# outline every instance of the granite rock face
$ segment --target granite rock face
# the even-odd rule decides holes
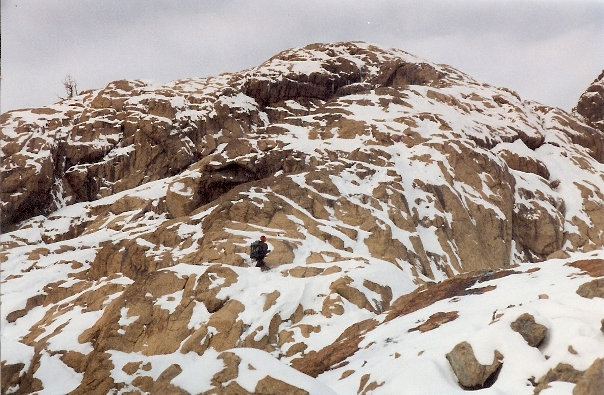
[[[404,52],[361,43],[315,44],[282,52],[253,69],[207,78],[182,80],[160,85],[125,79],[43,108],[12,111],[1,115],[2,337],[2,392],[25,393],[51,389],[57,393],[155,392],[186,393],[234,392],[348,393],[391,392],[419,375],[407,366],[428,371],[434,385],[459,390],[446,356],[456,345],[509,336],[494,358],[467,352],[464,360],[473,374],[461,384],[466,387],[500,386],[493,373],[548,351],[554,359],[532,360],[537,368],[516,369],[511,381],[523,387],[530,377],[542,377],[572,349],[580,360],[592,363],[601,340],[600,316],[596,322],[592,311],[601,311],[601,268],[604,233],[603,131],[598,126],[596,96],[588,94],[575,115],[520,98],[515,92],[481,83],[449,66],[430,63]],[[534,349],[509,329],[517,317],[549,317],[552,303],[574,320],[572,325],[557,317],[546,329],[567,340],[563,350]],[[267,272],[251,267],[248,245],[262,235],[268,236]],[[517,329],[523,336],[542,331],[528,320]],[[49,372],[64,372],[56,383],[45,381]],[[203,378],[193,367],[205,365]]]
[[[591,123],[601,131],[604,130],[604,112],[602,111],[604,107],[604,69],[601,74],[597,77],[581,96],[577,105],[573,110]]]

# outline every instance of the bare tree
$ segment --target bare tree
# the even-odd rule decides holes
[[[75,79],[70,75],[67,75],[64,80],[63,83],[65,90],[67,96],[65,97],[70,98],[75,96],[78,94],[77,87],[77,83]]]

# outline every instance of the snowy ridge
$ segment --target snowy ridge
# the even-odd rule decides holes
[[[515,92],[481,83],[448,66],[430,63],[404,52],[361,43],[316,44],[285,51],[252,69],[210,78],[181,80],[162,85],[144,81],[120,81],[44,108],[15,111],[1,115],[2,135],[2,389],[3,393],[127,393],[132,392],[245,393],[394,393],[404,387],[411,393],[459,393],[471,388],[503,393],[570,392],[584,388],[604,346],[601,324],[604,229],[604,135],[585,119],[520,98]],[[464,341],[470,343],[481,370],[491,372],[465,386],[448,353]],[[268,273],[251,266],[249,244],[263,234],[269,238]],[[526,313],[547,330],[534,346],[511,325]],[[573,379],[561,378],[560,364],[570,364],[576,371]],[[532,337],[542,327],[529,325]]]

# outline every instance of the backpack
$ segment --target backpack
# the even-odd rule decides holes
[[[262,256],[262,252],[261,245],[260,241],[256,240],[258,241],[254,241],[251,245],[250,257],[253,259],[260,259]]]

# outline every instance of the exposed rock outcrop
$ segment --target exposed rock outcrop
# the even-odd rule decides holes
[[[541,378],[535,387],[534,394],[538,394],[542,391],[550,387],[550,384],[557,381],[571,383],[576,384],[582,375],[583,372],[576,369],[571,365],[566,363],[559,363],[557,366],[549,370],[546,375]]]
[[[392,261],[407,259],[430,279],[457,272],[499,268],[516,259],[541,260],[559,249],[596,248],[604,242],[597,230],[604,215],[604,196],[589,182],[570,184],[548,169],[556,164],[546,152],[550,136],[597,151],[602,135],[557,110],[540,106],[526,107],[515,93],[504,90],[492,92],[451,68],[429,64],[400,51],[390,51],[357,43],[313,45],[279,54],[258,67],[240,73],[191,82],[183,80],[157,88],[138,81],[118,81],[64,103],[31,111],[29,116],[14,111],[1,117],[6,143],[3,147],[3,226],[11,228],[19,222],[77,202],[95,201],[161,179],[169,180],[164,202],[171,218],[183,217],[211,202],[218,202],[238,185],[266,184],[278,174],[301,174],[318,171],[324,174],[337,174],[347,168],[346,161],[371,172],[371,166],[391,167],[389,178],[365,193],[366,199],[377,199],[394,225],[383,230],[371,210],[354,203],[346,211],[361,217],[361,221],[353,221],[339,209],[335,215],[346,224],[363,223],[371,253]],[[411,167],[437,166],[436,179],[421,179],[397,166],[402,163],[389,147],[405,147]],[[459,117],[448,117],[414,110],[409,100],[429,100],[431,105],[453,109],[469,121],[459,123]],[[466,116],[471,111],[495,118],[503,105],[523,115],[505,114],[509,127],[494,127]],[[432,252],[421,236],[403,244],[392,238],[398,232],[424,233],[426,227],[441,246]],[[556,188],[575,189],[586,204],[571,211],[556,192]],[[582,171],[593,171],[593,165],[578,151],[564,149],[556,154],[569,156]],[[535,174],[550,183],[537,191],[527,186],[525,174]],[[363,120],[348,109],[357,100],[375,115]],[[333,137],[351,141],[349,148],[330,143]],[[324,200],[315,184],[309,192],[314,200]],[[331,178],[321,180],[328,190],[338,189]],[[437,144],[430,136],[435,132],[447,137]],[[390,129],[380,130],[382,119],[391,119]],[[291,188],[285,196],[299,203]],[[468,88],[477,90],[472,95],[460,92]],[[306,146],[291,143],[306,138]],[[351,205],[345,194],[339,203]],[[535,125],[551,125],[547,131]],[[306,130],[297,137],[295,130]]]
[[[601,131],[604,131],[604,69],[601,74],[597,77],[581,96],[577,105],[573,110],[592,124]]]
[[[495,387],[499,392],[525,390],[527,381],[568,360],[592,363],[603,342],[595,312],[602,311],[604,224],[603,133],[589,94],[578,115],[521,99],[515,92],[481,83],[448,66],[430,63],[398,50],[357,43],[316,44],[284,51],[255,68],[216,77],[181,80],[161,85],[123,80],[43,108],[14,111],[0,115],[1,151],[2,393],[105,393],[109,392],[202,393],[394,393],[411,382],[428,389],[459,391],[444,354],[465,388]],[[250,266],[249,245],[262,234],[269,238],[268,272]],[[496,352],[492,363],[479,364],[470,345],[449,338],[465,332]],[[546,330],[523,312],[538,310],[555,342],[535,351]],[[495,381],[504,354],[510,370],[505,384]],[[517,366],[525,359],[534,363],[530,375]],[[509,335],[511,341],[491,342]]]

